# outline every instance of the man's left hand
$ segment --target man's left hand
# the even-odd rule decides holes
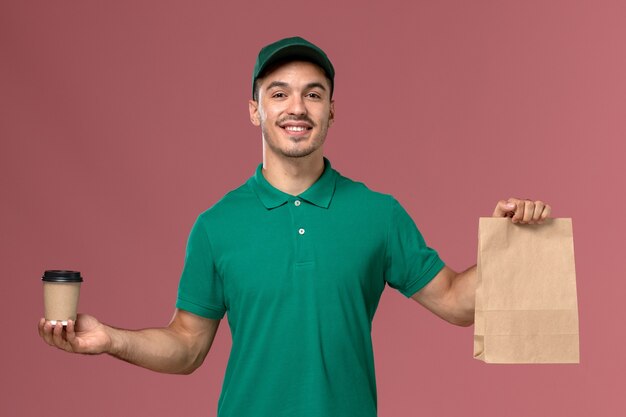
[[[493,217],[510,217],[513,223],[526,224],[541,224],[544,220],[550,216],[551,211],[551,207],[544,202],[525,199],[510,198],[507,200],[503,200],[499,201],[493,213]]]

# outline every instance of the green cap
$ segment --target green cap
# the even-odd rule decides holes
[[[254,97],[254,86],[255,82],[267,67],[276,62],[284,60],[302,60],[311,62],[322,68],[331,82],[331,95],[334,87],[334,78],[335,72],[332,64],[323,50],[310,42],[300,37],[292,37],[282,39],[262,48],[259,53],[255,64],[252,81],[253,95]]]

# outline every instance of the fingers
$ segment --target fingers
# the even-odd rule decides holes
[[[73,320],[68,320],[68,323],[66,329],[66,339],[69,344],[72,348],[74,351],[77,344],[77,341],[75,331],[75,325]]]
[[[39,334],[42,339],[48,344],[52,346],[54,346],[54,344],[52,340],[52,329],[53,327],[50,322],[46,321],[44,317],[39,321],[38,328]]]
[[[552,206],[545,204],[544,208],[540,216],[540,218],[539,223],[543,223],[545,219],[549,218],[551,214],[551,207]]]
[[[514,204],[516,205],[515,211],[512,217],[512,222],[515,223],[520,223],[523,219],[525,204],[524,200],[514,199],[509,199],[509,201],[514,200]]]
[[[52,346],[55,346],[52,337],[53,328],[52,324],[44,319],[41,319],[39,325],[39,331],[40,335],[46,343]]]
[[[535,201],[535,207],[534,212],[532,217],[532,221],[539,224],[543,223],[544,220],[550,216],[551,210],[550,206],[541,201]]]
[[[41,318],[38,324],[38,330],[39,336],[43,338],[44,336],[43,330],[45,323],[45,318]]]
[[[52,340],[55,346],[56,346],[64,350],[67,350],[67,342],[64,338],[63,331],[63,326],[60,324],[62,323],[58,323],[53,327],[52,332]]]
[[[523,224],[540,224],[551,215],[551,207],[542,201],[534,201],[527,199],[522,199],[510,198],[507,200],[500,200],[497,205],[493,215],[495,217],[511,217],[511,221],[514,223]]]
[[[522,217],[522,223],[531,223],[534,214],[535,206],[534,202],[530,201],[531,200],[527,200],[525,201],[524,202],[524,211]]]
[[[53,323],[42,318],[38,324],[38,329],[40,337],[49,345],[69,352],[73,352],[72,345],[75,339],[75,335],[73,327],[73,322],[69,321],[67,327],[72,326],[71,331],[69,333],[59,321],[53,325]],[[69,342],[67,338],[68,336],[72,338],[72,343]]]

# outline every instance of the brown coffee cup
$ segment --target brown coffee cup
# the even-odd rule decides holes
[[[65,326],[68,320],[76,320],[77,309],[81,284],[83,280],[79,271],[58,270],[46,270],[42,278],[43,284],[45,319],[55,325],[59,323]]]

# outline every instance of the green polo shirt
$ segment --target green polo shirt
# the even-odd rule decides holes
[[[177,307],[206,318],[220,319],[227,313],[232,336],[232,346],[218,407],[218,417],[375,417],[377,403],[371,331],[371,324],[385,283],[409,297],[426,285],[444,266],[436,252],[427,246],[411,218],[393,197],[371,191],[364,185],[341,176],[326,159],[324,173],[310,188],[298,196],[283,193],[268,183],[262,173],[261,164],[246,183],[226,195],[216,204],[198,217],[189,238],[184,268],[179,286]]]

